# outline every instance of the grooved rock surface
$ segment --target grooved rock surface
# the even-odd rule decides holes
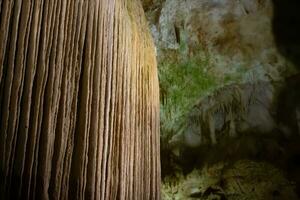
[[[130,200],[159,199],[160,191],[159,124],[159,95],[156,62],[153,43],[145,21],[141,3],[136,0],[79,0],[75,1],[69,0],[0,0],[0,148],[0,199],[126,199]]]

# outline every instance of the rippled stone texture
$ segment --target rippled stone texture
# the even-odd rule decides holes
[[[159,129],[159,95],[156,62],[153,43],[145,21],[141,3],[136,0],[25,0],[0,0],[0,123],[0,188],[0,199],[153,199],[159,199],[160,187]]]

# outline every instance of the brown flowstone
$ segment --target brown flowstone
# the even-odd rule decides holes
[[[159,90],[154,47],[141,4],[138,0],[26,0],[0,0],[0,144],[0,199],[126,199],[131,200],[160,199],[159,114]]]

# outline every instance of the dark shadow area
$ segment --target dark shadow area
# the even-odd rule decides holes
[[[288,136],[288,140],[283,141],[285,144],[286,155],[281,160],[281,167],[285,168],[286,173],[290,179],[296,182],[297,193],[300,197],[300,140],[299,136],[300,132],[300,75],[299,73],[295,75],[287,78],[285,86],[279,96],[279,101],[277,113],[277,120],[283,128],[284,135]],[[281,54],[296,66],[297,70],[300,70],[300,0],[273,0],[274,7],[273,28],[273,32],[277,48]]]
[[[282,55],[284,56],[300,68],[300,11],[299,13],[300,5],[300,0],[273,0],[274,8],[273,27],[273,31],[277,47]]]

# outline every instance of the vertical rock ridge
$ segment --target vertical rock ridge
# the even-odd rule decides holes
[[[148,30],[141,4],[138,0],[75,0],[34,0],[22,1],[0,0],[0,162],[0,199],[126,199],[131,200],[160,199],[159,119],[159,92],[154,45]]]

